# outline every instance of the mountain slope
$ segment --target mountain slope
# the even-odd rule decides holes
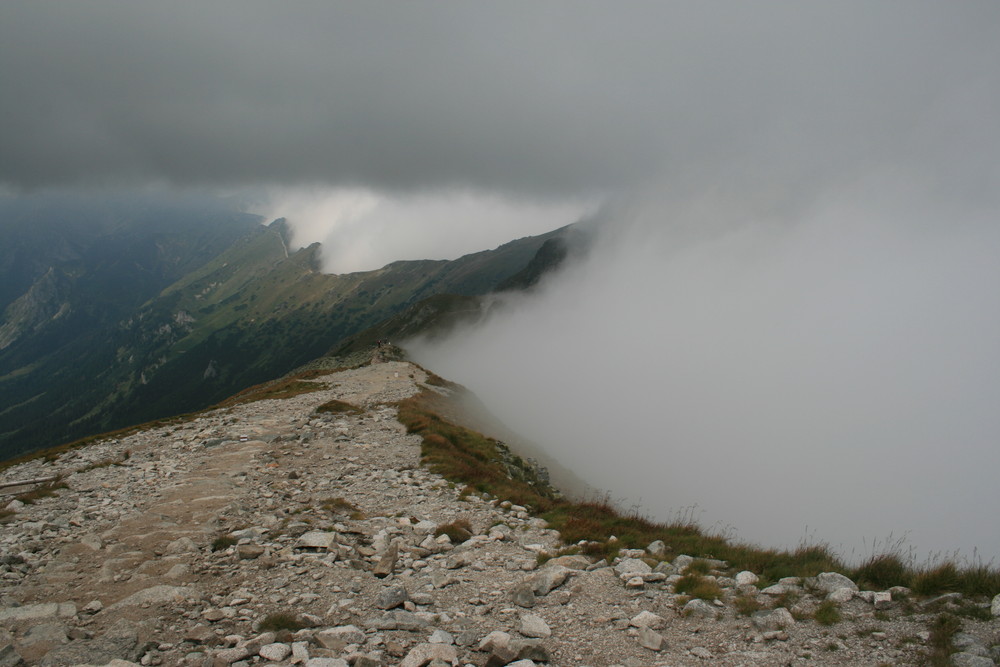
[[[452,260],[401,261],[374,271],[337,275],[321,274],[318,244],[289,253],[286,222],[279,220],[267,225],[243,225],[242,234],[206,258],[205,246],[185,248],[198,258],[184,254],[184,248],[147,241],[145,255],[124,241],[92,245],[84,252],[68,241],[68,259],[37,275],[21,295],[10,301],[0,325],[0,369],[0,459],[96,432],[203,407],[246,387],[276,377],[336,347],[342,340],[431,296],[444,293],[468,296],[484,294],[528,265],[547,241],[564,233],[564,229]],[[150,271],[138,259],[161,247],[171,249],[169,270]]]

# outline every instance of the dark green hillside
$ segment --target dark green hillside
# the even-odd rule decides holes
[[[155,243],[143,245],[125,236],[81,254],[51,274],[43,274],[7,308],[0,330],[20,335],[0,353],[0,452],[4,458],[98,432],[205,407],[251,385],[270,380],[343,344],[344,340],[434,295],[453,294],[455,299],[486,294],[530,264],[542,246],[565,230],[511,242],[494,250],[476,253],[451,261],[401,261],[373,271],[334,275],[319,272],[319,245],[288,252],[286,223],[280,220],[265,226],[255,224],[203,261],[191,260],[182,247],[165,255]],[[154,257],[171,256],[170,267],[189,269],[168,284],[160,284],[141,269]],[[187,250],[203,259],[205,250],[192,245]],[[70,263],[87,281],[75,280]]]

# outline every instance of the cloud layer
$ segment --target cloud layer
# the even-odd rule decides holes
[[[870,555],[873,543],[905,536],[920,558],[937,551],[1000,557],[993,515],[1000,499],[994,476],[1000,419],[1000,307],[993,293],[1000,282],[1000,229],[992,219],[946,219],[932,204],[880,206],[853,190],[786,221],[742,218],[709,230],[654,202],[634,208],[590,258],[554,277],[539,295],[520,299],[486,324],[434,345],[412,343],[417,360],[474,389],[498,415],[596,488],[607,490],[626,507],[636,504],[655,518],[669,519],[692,505],[706,527],[732,527],[740,538],[765,545],[795,547],[801,540],[826,541],[847,557]]]
[[[763,163],[792,191],[865,165],[911,164],[932,182],[963,192],[984,192],[997,184],[999,47],[995,36],[1000,10],[993,2],[878,4],[848,1],[821,5],[781,1],[737,5],[696,2],[615,4],[586,2],[416,3],[125,2],[100,1],[52,6],[7,2],[0,10],[0,86],[7,101],[0,122],[0,181],[23,187],[113,182],[227,186],[264,183],[404,190],[456,187],[548,196],[599,194],[644,182],[725,180],[734,164],[745,172]]]

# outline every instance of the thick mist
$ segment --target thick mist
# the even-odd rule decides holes
[[[845,558],[859,558],[902,537],[918,560],[940,553],[1000,557],[1000,533],[996,516],[1000,493],[995,477],[1000,420],[1000,230],[993,220],[931,204],[906,192],[906,206],[853,192],[820,199],[777,217],[753,216],[751,202],[653,199],[617,212],[588,258],[570,266],[481,325],[459,332],[441,344],[410,343],[415,359],[474,390],[498,416],[599,490],[658,519],[693,509],[701,524],[765,546],[795,546],[801,542],[826,542]]]

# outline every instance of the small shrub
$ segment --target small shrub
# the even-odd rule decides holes
[[[295,632],[302,629],[307,626],[299,620],[295,614],[284,612],[268,614],[261,622],[259,628],[261,632],[275,632],[284,631]]]
[[[472,528],[470,522],[466,519],[462,518],[455,521],[437,526],[435,530],[434,536],[447,535],[454,545],[464,542],[473,536]]]
[[[211,550],[214,552],[222,551],[237,544],[238,540],[234,537],[230,535],[223,535],[216,538],[213,541],[211,545]]]
[[[826,600],[818,606],[814,614],[814,618],[818,624],[825,626],[833,625],[841,621],[841,616],[838,605],[834,601]]]

